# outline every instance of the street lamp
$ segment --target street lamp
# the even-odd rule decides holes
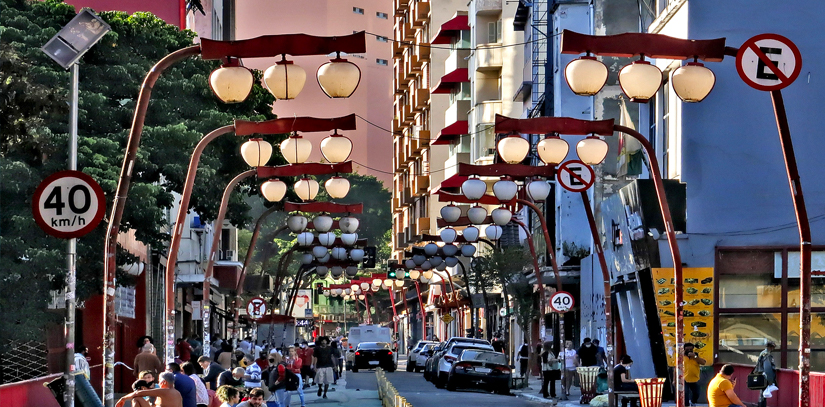
[[[333,98],[348,98],[354,93],[360,83],[361,73],[360,68],[355,64],[340,57],[338,52],[336,58],[320,66],[318,69],[316,77],[321,88],[328,97]]]
[[[602,89],[606,82],[608,75],[608,69],[604,64],[598,61],[595,57],[588,54],[572,61],[565,67],[565,78],[570,88],[575,94],[585,96],[591,96],[596,94]]]
[[[308,221],[306,217],[299,215],[291,215],[287,220],[287,227],[294,233],[299,233],[305,230],[308,224]]]
[[[282,181],[278,179],[270,179],[261,184],[260,190],[263,196],[270,202],[277,202],[281,201],[284,197],[287,191],[287,185]],[[302,218],[305,220],[307,218]]]
[[[280,148],[282,155],[287,162],[291,164],[297,164],[306,162],[310,155],[312,150],[312,145],[310,141],[300,136],[297,132],[292,132],[294,133],[280,143]]]
[[[569,144],[558,136],[558,134],[552,133],[552,134],[538,142],[536,147],[540,160],[547,165],[555,165],[561,163],[568,154]]]
[[[334,199],[341,199],[345,198],[348,193],[350,189],[350,182],[346,178],[338,176],[333,176],[325,182],[325,188],[330,197]]]
[[[294,189],[299,198],[304,201],[310,201],[314,200],[317,195],[319,191],[319,185],[317,181],[313,179],[307,178],[302,178],[294,184]]]
[[[239,59],[232,58],[210,74],[209,81],[210,88],[218,99],[222,102],[227,104],[243,102],[249,95],[253,87],[254,81],[254,77],[251,71],[247,68],[242,66]]]
[[[470,200],[477,200],[481,198],[486,192],[487,188],[487,184],[483,181],[477,178],[471,178],[463,182],[461,189],[465,197]]]
[[[337,130],[332,134],[321,141],[321,152],[325,159],[331,163],[345,162],[349,157],[352,150],[352,141],[348,138],[342,135],[338,134]]]
[[[489,214],[485,208],[478,205],[475,205],[469,209],[467,215],[468,219],[474,224],[483,224]]]
[[[454,204],[450,204],[442,207],[440,210],[441,217],[446,221],[451,223],[456,221],[460,218],[461,214],[461,209]]]
[[[644,61],[644,55],[642,55],[640,60],[635,61],[621,69],[618,76],[620,85],[623,91],[629,98],[630,102],[645,103],[654,96],[659,89],[663,81],[662,73],[660,69],[648,61]]]
[[[594,135],[591,135],[577,142],[576,151],[581,161],[588,165],[597,165],[604,161],[608,151],[608,145],[605,141]]]
[[[328,232],[332,227],[335,221],[329,216],[324,214],[317,216],[313,219],[313,226],[316,231],[321,232]]]
[[[263,77],[264,84],[271,94],[278,100],[284,99],[285,100],[293,99],[300,93],[304,86],[306,79],[306,71],[302,68],[291,61],[286,59],[285,55],[282,55],[282,59],[272,66],[265,70]]]
[[[715,84],[716,80],[714,73],[702,64],[695,60],[682,66],[675,70],[671,76],[671,83],[674,90],[677,95],[682,101],[690,103],[695,102],[701,102],[712,90]]]
[[[510,164],[514,164],[521,163],[525,158],[529,152],[530,148],[530,142],[526,139],[517,134],[513,134],[499,140],[497,147],[497,150],[502,160]]]

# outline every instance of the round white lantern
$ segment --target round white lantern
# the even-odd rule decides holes
[[[518,135],[511,135],[501,139],[498,143],[497,148],[498,153],[502,160],[510,164],[517,164],[522,162],[530,151],[530,142],[526,139]]]
[[[321,88],[326,95],[331,98],[348,98],[355,92],[360,82],[361,72],[357,65],[342,58],[336,57],[318,68],[316,77]]]
[[[449,244],[454,242],[457,236],[457,234],[456,230],[450,227],[446,228],[445,228],[440,231],[440,236],[443,243]]]
[[[411,269],[418,267],[412,259],[406,259],[404,264],[406,268]]]
[[[461,246],[461,255],[465,257],[472,257],[475,253],[477,248],[473,245],[468,245],[470,244],[466,245]]]
[[[338,176],[333,176],[325,182],[325,188],[330,197],[334,199],[341,199],[345,198],[348,193],[350,189],[350,182],[346,178]]]
[[[307,247],[312,245],[314,241],[315,237],[313,233],[309,232],[303,232],[298,235],[297,240],[299,246]]]
[[[307,178],[303,178],[298,181],[294,184],[294,189],[299,198],[305,201],[310,201],[314,200],[317,195],[319,190],[319,186],[318,182],[312,179]]]
[[[419,278],[421,274],[419,270],[413,269],[409,271],[409,275],[412,280],[415,280]]]
[[[467,199],[475,201],[480,199],[486,193],[487,187],[486,182],[476,178],[472,178],[465,181],[464,182],[461,187],[462,193]]]
[[[329,271],[328,267],[324,266],[317,266],[315,270],[317,276],[322,279],[326,277]]]
[[[424,246],[424,252],[426,256],[434,256],[438,251],[439,247],[437,244],[433,243],[429,243]]]
[[[474,224],[483,224],[486,219],[488,214],[486,209],[477,205],[470,208],[467,215],[469,220]]]
[[[304,86],[306,78],[306,73],[304,69],[290,61],[283,59],[265,70],[263,77],[263,81],[266,87],[273,96],[279,100],[284,99],[288,100],[293,99],[300,93]]]
[[[310,155],[312,150],[312,145],[310,141],[296,134],[294,134],[283,140],[280,145],[280,149],[283,156],[286,161],[291,164],[297,164],[306,162]]]
[[[271,157],[272,152],[272,148],[271,144],[259,138],[253,138],[242,144],[240,150],[243,160],[251,167],[256,167],[265,166]]]
[[[363,249],[351,249],[349,253],[350,259],[357,262],[361,262],[364,258],[365,257],[365,253]]]
[[[291,215],[287,220],[287,226],[292,232],[297,233],[304,231],[307,227],[308,221],[306,217],[299,215]]]
[[[460,218],[461,214],[461,209],[457,206],[453,204],[444,206],[440,210],[441,218],[445,221],[449,223],[456,222]]]
[[[312,255],[317,258],[319,258],[323,257],[328,254],[328,251],[326,247],[320,246],[314,246],[312,249]]]
[[[270,179],[261,184],[260,190],[265,199],[266,199],[270,202],[277,202],[281,201],[284,197],[287,191],[287,185],[282,181],[278,179]]]
[[[458,247],[454,245],[451,244],[443,246],[442,251],[445,256],[454,256],[458,251]]]
[[[621,69],[619,73],[619,83],[624,93],[629,97],[631,102],[646,103],[655,95],[660,87],[663,80],[662,73],[659,68],[647,61],[641,60],[637,60]]]
[[[343,273],[343,268],[339,266],[334,266],[330,268],[330,272],[331,276],[335,279],[339,278]]]
[[[333,259],[340,260],[344,260],[348,258],[348,254],[346,249],[342,247],[333,247],[331,251],[331,255]]]
[[[315,230],[319,232],[328,232],[333,227],[334,221],[331,216],[325,215],[321,215],[313,218],[313,225]]]
[[[348,278],[352,278],[356,276],[358,272],[358,267],[356,266],[348,266],[347,268],[346,266],[345,272]]]
[[[301,256],[301,263],[305,265],[308,265],[312,263],[315,259],[315,257],[310,253],[303,253]]]
[[[429,270],[433,268],[433,267],[432,263],[428,260],[422,263],[420,267],[421,267],[422,270]]]
[[[514,181],[510,180],[500,180],[495,182],[493,186],[494,195],[501,201],[510,201],[515,198],[518,189],[517,185]]]
[[[445,260],[444,264],[448,267],[455,267],[458,263],[458,259],[455,257],[447,257]]]
[[[714,73],[700,62],[691,62],[675,70],[671,76],[671,84],[677,96],[685,102],[691,103],[696,102],[700,102],[710,93],[714,86],[716,79]]]
[[[423,271],[421,275],[427,280],[433,279],[432,278],[434,273],[431,271]]]
[[[497,240],[502,236],[503,230],[501,226],[495,225],[490,225],[485,228],[485,234],[488,239],[493,240]]]
[[[526,189],[527,196],[531,199],[536,202],[541,202],[546,200],[551,190],[550,184],[546,181],[542,180],[536,180],[527,184]]]
[[[497,208],[492,211],[491,217],[493,221],[496,225],[503,226],[508,224],[512,219],[512,212],[505,208]]]
[[[536,148],[540,159],[547,165],[555,165],[564,161],[569,151],[569,145],[566,140],[561,139],[558,135],[552,135],[538,142]]]
[[[443,262],[443,258],[439,256],[433,256],[426,262],[429,262],[431,266],[436,267]]]
[[[339,229],[344,233],[353,233],[357,231],[360,222],[357,218],[353,217],[342,217],[339,221]]]
[[[604,161],[608,151],[608,146],[605,141],[596,136],[590,136],[577,142],[577,153],[581,161],[588,165],[597,165]]]
[[[470,226],[465,228],[462,232],[462,236],[463,236],[466,242],[473,242],[477,241],[480,233],[479,229],[473,226]]]
[[[254,81],[254,77],[251,71],[247,68],[239,66],[222,66],[211,73],[209,80],[209,85],[216,97],[224,103],[239,103],[244,101],[252,90]]]
[[[592,56],[583,56],[570,62],[565,68],[565,77],[569,87],[576,94],[582,96],[592,96],[599,92],[605,84],[608,77],[608,70],[605,65]]]
[[[358,239],[358,234],[354,233],[345,233],[341,235],[341,240],[344,245],[351,246],[355,245]]]
[[[330,247],[331,246],[335,243],[336,235],[332,232],[328,232],[324,233],[320,233],[318,236],[319,241],[322,246]]]
[[[425,262],[427,258],[426,257],[425,255],[417,254],[413,256],[412,259],[415,264],[415,265],[419,266]]]
[[[338,163],[345,162],[349,157],[351,153],[353,145],[351,140],[345,136],[339,135],[337,132],[327,137],[321,141],[321,150],[322,154],[327,161],[331,163]]]

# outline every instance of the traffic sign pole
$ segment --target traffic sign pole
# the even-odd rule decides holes
[[[66,288],[65,292],[66,310],[65,328],[66,366],[65,374],[66,378],[65,407],[74,407],[75,383],[74,372],[76,368],[74,364],[75,347],[76,279],[77,240],[73,237],[69,239],[68,245],[67,262]],[[77,171],[78,121],[79,83],[79,70],[78,63],[73,63],[70,69],[71,75],[71,99],[70,122],[69,163],[69,170]]]

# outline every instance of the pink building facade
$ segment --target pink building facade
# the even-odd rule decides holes
[[[354,113],[364,119],[357,119],[357,130],[342,132],[353,141],[354,146],[351,158],[358,173],[375,176],[390,189],[392,177],[392,135],[389,131],[392,119],[392,43],[387,39],[392,38],[392,2],[387,0],[283,0],[275,2],[268,0],[246,0],[235,4],[235,39],[244,39],[273,34],[302,33],[319,36],[347,35],[360,31],[367,31],[367,53],[345,56],[348,60],[358,65],[362,72],[361,84],[355,93],[350,99],[330,99],[322,91],[315,78],[317,68],[331,58],[323,56],[289,58],[306,70],[307,80],[304,88],[296,99],[276,101],[272,111],[280,117],[302,116],[321,117],[337,117]],[[313,142],[314,150],[310,161],[321,161],[320,142],[327,133],[310,133],[303,136]],[[281,58],[266,59],[251,59],[243,62],[250,68],[264,70]],[[383,129],[370,125],[366,121],[372,122]]]
[[[185,27],[185,0],[78,0],[65,0],[66,3],[74,6],[78,11],[87,6],[96,12],[113,10],[126,12],[131,15],[136,12],[150,12],[166,22],[180,28]]]

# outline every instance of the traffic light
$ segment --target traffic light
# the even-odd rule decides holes
[[[395,269],[390,269],[388,272],[388,278],[391,279],[396,279],[397,273]]]
[[[363,262],[363,268],[375,268],[377,252],[376,247],[372,246],[368,246],[364,248],[365,256]]]

